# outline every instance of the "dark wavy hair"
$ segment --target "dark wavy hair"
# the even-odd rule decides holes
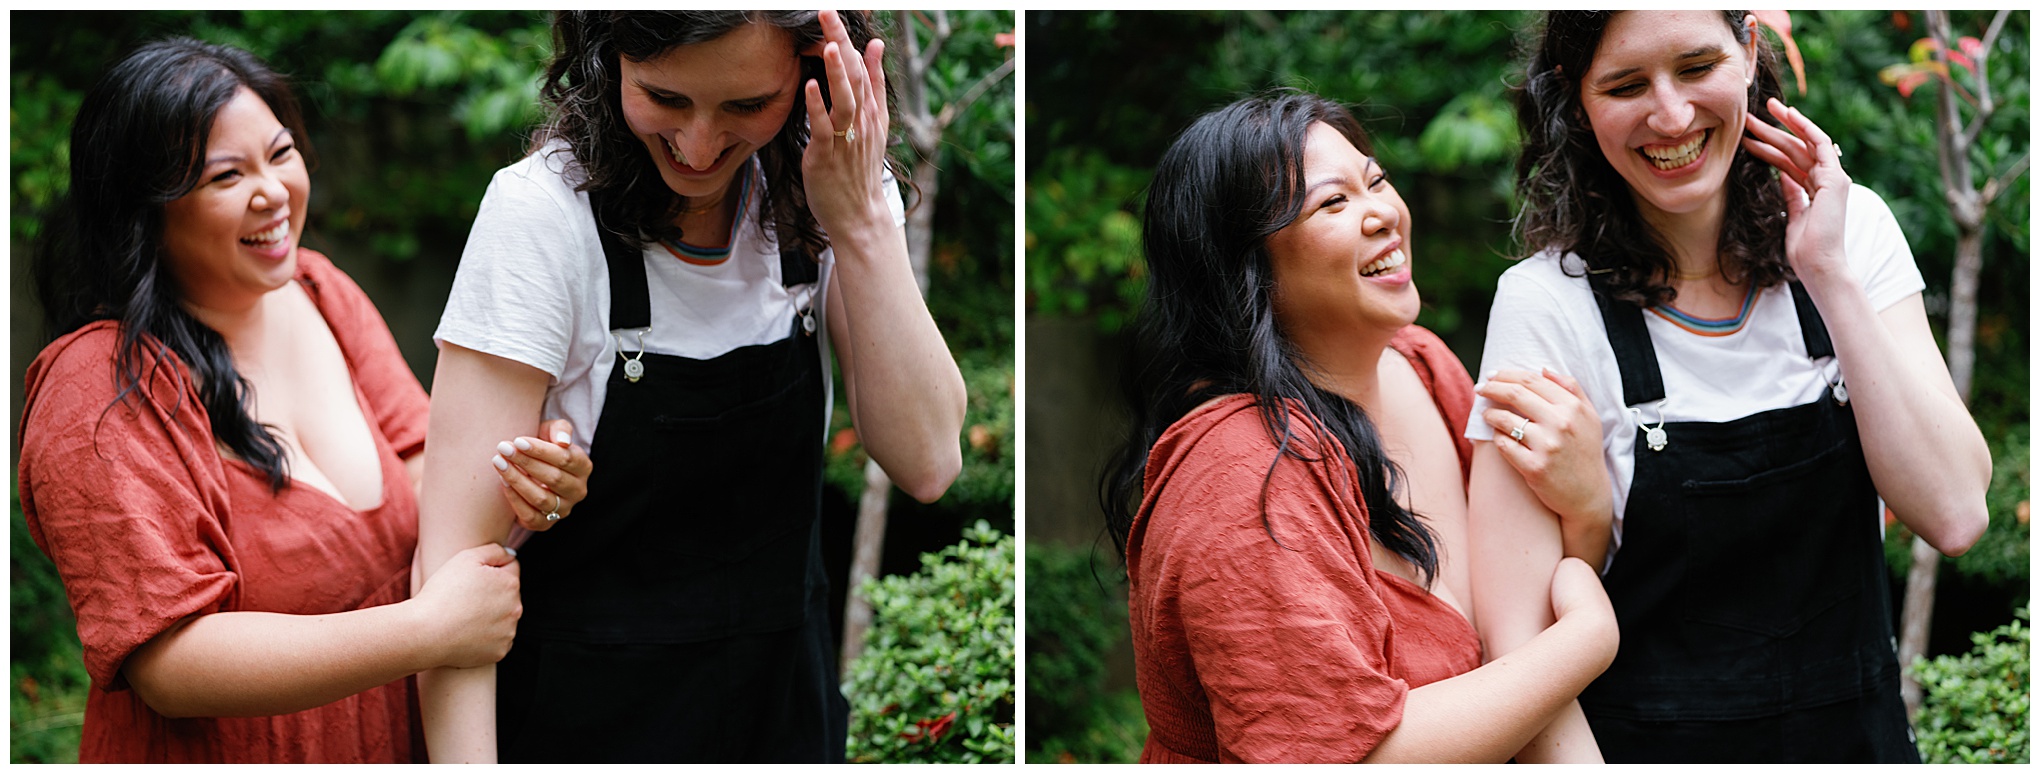
[[[1385,455],[1373,423],[1359,406],[1309,380],[1312,367],[1277,325],[1268,238],[1298,218],[1303,208],[1305,143],[1312,125],[1325,122],[1370,156],[1373,150],[1363,130],[1343,105],[1311,94],[1283,89],[1248,98],[1198,118],[1163,155],[1147,192],[1142,239],[1151,280],[1136,326],[1136,350],[1124,387],[1133,418],[1133,432],[1103,474],[1100,488],[1108,529],[1124,560],[1127,537],[1141,498],[1145,467],[1153,445],[1169,426],[1209,398],[1242,393],[1254,396],[1267,432],[1279,445],[1260,492],[1263,527],[1280,544],[1266,511],[1267,485],[1283,455],[1304,462],[1325,462],[1337,449],[1321,443],[1306,449],[1283,404],[1292,403],[1305,409],[1315,438],[1335,437],[1355,466],[1357,490],[1368,511],[1372,537],[1419,568],[1427,580],[1438,570],[1435,538],[1419,518],[1396,501],[1403,474]]]
[[[120,340],[114,362],[118,390],[112,407],[136,392],[174,355],[187,366],[215,436],[234,454],[265,474],[273,491],[281,491],[289,481],[283,445],[249,413],[250,384],[238,373],[224,339],[181,307],[180,291],[167,269],[162,244],[165,204],[189,193],[200,181],[214,117],[244,86],[257,94],[291,133],[309,168],[313,158],[300,111],[286,79],[245,50],[179,37],[146,44],[112,67],[84,96],[71,132],[70,187],[46,220],[33,257],[34,283],[51,339],[98,320],[118,320]]]
[[[1668,303],[1677,295],[1668,282],[1676,264],[1661,236],[1641,217],[1629,188],[1600,150],[1580,102],[1580,88],[1606,27],[1617,11],[1548,11],[1528,50],[1526,80],[1516,91],[1516,110],[1524,144],[1517,168],[1517,192],[1522,205],[1514,224],[1518,242],[1531,254],[1546,250],[1576,253],[1584,259],[1588,271],[1602,276],[1613,296],[1645,307]],[[1733,282],[1746,278],[1759,287],[1772,287],[1793,277],[1783,251],[1785,225],[1783,200],[1773,167],[1742,149],[1738,138],[1716,138],[1736,154],[1726,180],[1726,206],[1718,248],[1722,275]],[[1782,97],[1775,55],[1759,34],[1755,42],[1757,74],[1747,105],[1751,119],[1777,124],[1764,105],[1767,98]],[[1751,44],[1745,11],[1725,11],[1723,18],[1739,44]]]
[[[597,223],[635,246],[657,238],[680,239],[680,229],[672,223],[687,203],[666,185],[642,143],[628,128],[622,112],[618,56],[639,62],[658,57],[676,46],[706,43],[752,23],[765,24],[786,31],[797,53],[823,39],[818,10],[799,11],[561,11],[553,19],[554,54],[540,87],[549,118],[534,140],[534,152],[554,139],[564,140],[574,154],[569,176],[579,191],[612,193],[596,211]],[[816,257],[828,245],[807,205],[800,160],[809,140],[804,84],[811,78],[819,82],[825,103],[833,104],[821,58],[801,55],[794,107],[775,138],[756,152],[765,178],[760,228],[770,222],[782,246],[797,246]],[[844,56],[859,55],[875,34],[875,23],[868,11],[841,11],[842,22],[857,50]]]

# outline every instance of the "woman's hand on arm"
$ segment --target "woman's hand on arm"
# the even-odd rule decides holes
[[[1561,559],[1546,585],[1554,623],[1508,654],[1491,660],[1473,671],[1411,690],[1405,700],[1402,722],[1369,752],[1366,763],[1496,763],[1514,756],[1526,763],[1535,760],[1600,761],[1589,731],[1586,745],[1565,751],[1566,755],[1540,759],[1526,746],[1535,737],[1549,736],[1553,719],[1577,714],[1574,698],[1614,660],[1618,638],[1616,619],[1595,571],[1576,558]]]
[[[511,508],[520,526],[535,532],[547,530],[560,519],[570,515],[576,505],[588,496],[587,483],[594,467],[585,450],[573,444],[571,423],[563,418],[541,422],[538,435],[499,442],[492,460],[503,485],[504,500]]]
[[[1555,623],[1555,601],[1549,592],[1558,584],[1547,582],[1565,555],[1559,519],[1547,510],[1516,470],[1503,459],[1496,443],[1476,441],[1468,497],[1468,527],[1475,612],[1488,661],[1495,662],[1531,642]],[[1598,749],[1576,703],[1562,704],[1553,721],[1516,754],[1519,760],[1545,762],[1599,760]]]
[[[1496,432],[1493,445],[1545,507],[1559,516],[1565,555],[1579,558],[1594,567],[1602,566],[1611,537],[1613,494],[1603,456],[1602,427],[1590,398],[1575,380],[1561,374],[1503,370],[1476,386],[1475,392],[1491,401],[1482,418]],[[1513,434],[1519,427],[1523,435],[1519,441]]]
[[[540,413],[549,378],[543,371],[514,361],[446,343],[441,346],[436,370],[426,448],[425,481],[420,504],[420,563],[428,590],[446,558],[473,546],[504,541],[514,520],[504,493],[503,472],[493,466],[498,444],[531,428]],[[428,747],[434,762],[494,762],[496,751],[494,708],[494,663],[476,668],[431,670],[420,675],[420,701]]]
[[[283,714],[315,708],[434,667],[490,665],[507,653],[520,612],[518,566],[502,547],[491,544],[459,552],[416,597],[399,603],[327,615],[293,615],[253,612],[222,612],[192,617],[154,637],[130,655],[121,669],[138,696],[165,717],[244,717]]]
[[[535,435],[498,443],[496,458],[492,460],[504,485],[504,496],[520,526],[532,531],[545,531],[556,519],[546,519],[547,514],[556,513],[564,519],[587,494],[587,481],[594,467],[585,450],[572,443],[572,425],[566,418],[542,421]],[[404,460],[415,490],[422,496],[424,455],[422,451]]]
[[[810,208],[828,235],[836,259],[827,295],[831,342],[843,371],[847,403],[862,444],[901,489],[923,503],[939,498],[961,469],[960,437],[967,394],[960,373],[926,307],[912,271],[904,232],[894,219],[884,192],[885,139],[889,130],[881,41],[873,40],[862,57],[857,56],[836,12],[822,11],[823,58],[835,105],[825,110],[817,83],[805,84],[812,137],[802,162]]]
[[[1843,242],[1851,183],[1831,138],[1802,114],[1773,99],[1769,108],[1786,130],[1751,121],[1743,146],[1778,169],[1787,209],[1787,257],[1823,317],[1837,352],[1868,465],[1879,493],[1902,522],[1945,555],[1960,555],[1973,544],[1989,523],[1985,498],[1992,466],[1986,443],[1957,393],[1931,333],[1918,293],[1879,311],[1874,309],[1860,281],[1848,267]]]

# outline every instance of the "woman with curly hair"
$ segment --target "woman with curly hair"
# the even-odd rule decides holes
[[[1966,551],[1988,523],[1983,498],[1991,467],[1987,449],[1943,367],[1920,300],[1923,282],[1898,225],[1880,197],[1848,179],[1837,144],[1803,114],[1780,103],[1775,63],[1746,12],[1560,12],[1549,13],[1532,51],[1517,108],[1526,144],[1519,168],[1520,236],[1533,255],[1507,271],[1498,285],[1481,370],[1549,368],[1577,376],[1600,415],[1606,469],[1616,489],[1604,581],[1621,625],[1623,648],[1611,667],[1538,742],[1598,748],[1608,761],[1918,761],[1901,702],[1880,529],[1886,505],[1911,530],[1948,555]],[[1465,428],[1476,444],[1471,493],[1475,601],[1490,656],[1506,656],[1550,623],[1539,584],[1562,554],[1560,526],[1504,457],[1550,442],[1541,422],[1477,404],[1493,416]]]
[[[497,173],[478,213],[442,324],[427,472],[488,453],[501,429],[551,411],[572,419],[600,470],[574,517],[523,546],[525,616],[514,649],[498,667],[430,672],[421,686],[433,760],[841,761],[845,748],[848,709],[838,687],[819,537],[822,448],[830,404],[832,351],[861,443],[905,492],[925,502],[939,497],[958,473],[965,385],[917,290],[908,261],[901,200],[884,155],[891,123],[882,52],[866,13],[826,11],[559,12],[543,92],[550,115],[529,156]],[[437,515],[422,526],[423,564],[429,571],[453,552],[506,537],[487,481],[435,477],[423,496]]]
[[[1152,276],[1137,328],[1143,356],[1128,371],[1135,430],[1103,481],[1110,533],[1125,552],[1136,675],[1150,729],[1143,762],[1503,762],[1516,755],[1614,657],[1617,637],[1608,603],[1586,563],[1566,559],[1533,580],[1556,623],[1509,656],[1484,665],[1468,587],[1466,469],[1471,446],[1460,434],[1476,389],[1457,359],[1434,334],[1413,324],[1420,302],[1412,278],[1424,255],[1412,241],[1410,212],[1347,109],[1313,94],[1280,92],[1240,101],[1195,120],[1159,161],[1144,212],[1144,250]],[[1533,397],[1508,404],[1536,415],[1592,416],[1590,406]],[[1552,497],[1588,501],[1607,486],[1590,459],[1589,476],[1552,477],[1586,485]],[[1566,392],[1563,381],[1525,375],[1512,381]]]
[[[287,81],[246,51],[180,38],[146,44],[111,68],[84,96],[72,130],[70,187],[34,255],[37,295],[54,339],[28,368],[20,437],[20,501],[30,535],[54,562],[76,617],[90,681],[79,758],[86,762],[406,762],[419,759],[413,672],[493,664],[508,648],[518,620],[518,566],[501,546],[478,544],[450,558],[431,582],[412,593],[419,506],[416,494],[427,421],[427,398],[367,295],[326,257],[301,245],[311,193],[307,133]],[[571,508],[584,492],[587,456],[548,441],[557,423],[531,438],[537,414],[500,428],[523,447],[488,468],[479,456],[441,474],[493,479],[503,486],[502,530],[519,511],[530,529],[545,529],[537,507]]]

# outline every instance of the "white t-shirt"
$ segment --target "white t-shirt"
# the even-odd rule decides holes
[[[586,192],[576,192],[563,173],[571,154],[560,141],[496,173],[480,206],[435,339],[533,366],[551,376],[542,416],[571,420],[576,443],[590,448],[606,394],[616,343],[609,328],[610,300],[609,269]],[[656,243],[645,248],[652,325],[643,338],[643,351],[699,359],[711,359],[740,347],[772,343],[788,336],[796,313],[812,302],[820,335],[824,374],[830,371],[824,294],[833,268],[833,250],[822,251],[819,282],[783,287],[776,234],[758,226],[765,182],[757,179],[731,238],[729,258],[707,267],[684,262]],[[904,223],[904,205],[889,171],[884,181],[895,223]],[[635,331],[619,331],[625,353],[640,350]],[[759,174],[754,164],[744,174]]]
[[[1689,332],[1654,314],[1643,314],[1662,371],[1666,400],[1632,409],[1623,404],[1623,382],[1601,316],[1578,255],[1546,252],[1521,261],[1503,273],[1498,283],[1479,371],[1483,381],[1499,370],[1550,370],[1577,378],[1601,417],[1605,461],[1614,488],[1614,545],[1619,546],[1623,516],[1634,470],[1634,453],[1639,422],[1654,426],[1660,421],[1721,423],[1769,410],[1806,404],[1820,399],[1823,389],[1839,379],[1840,367],[1834,357],[1809,360],[1789,287],[1783,284],[1760,291],[1744,327],[1728,336],[1708,337]],[[1870,189],[1854,184],[1848,200],[1844,248],[1851,271],[1862,285],[1873,308],[1882,311],[1925,287],[1906,240],[1887,205]],[[1481,418],[1490,402],[1477,396],[1464,435],[1472,440],[1492,440],[1495,431]]]

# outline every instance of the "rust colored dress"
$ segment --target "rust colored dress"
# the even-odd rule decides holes
[[[133,650],[186,617],[224,611],[328,614],[399,602],[409,595],[409,568],[416,540],[417,504],[402,458],[423,449],[428,398],[404,362],[385,323],[360,289],[321,254],[300,249],[297,277],[324,316],[346,360],[381,461],[382,506],[360,513],[311,486],[296,484],[274,495],[261,472],[221,455],[188,372],[174,354],[141,363],[144,386],[117,405],[113,361],[120,333],[116,322],[94,322],[51,343],[28,368],[21,434],[20,501],[32,538],[56,563],[74,611],[91,681],[80,752],[82,762],[405,762],[423,759],[423,744],[415,730],[415,688],[411,677],[302,712],[269,717],[168,719],[156,713],[128,687],[121,666]]]
[[[1128,536],[1129,603],[1139,691],[1151,729],[1141,762],[1358,762],[1400,722],[1408,690],[1469,671],[1482,664],[1478,635],[1459,612],[1414,583],[1373,567],[1366,511],[1356,489],[1352,464],[1335,439],[1324,439],[1333,453],[1316,463],[1281,457],[1266,490],[1266,526],[1261,518],[1262,483],[1278,453],[1251,395],[1232,395],[1195,409],[1167,429],[1149,455],[1142,504]],[[1472,401],[1471,380],[1457,359],[1428,331],[1411,325],[1392,342],[1422,377],[1449,428],[1463,427]],[[1308,455],[1316,458],[1319,438],[1307,429],[1305,414],[1292,406],[1291,425]],[[1463,472],[1470,466],[1471,443],[1453,433]]]

